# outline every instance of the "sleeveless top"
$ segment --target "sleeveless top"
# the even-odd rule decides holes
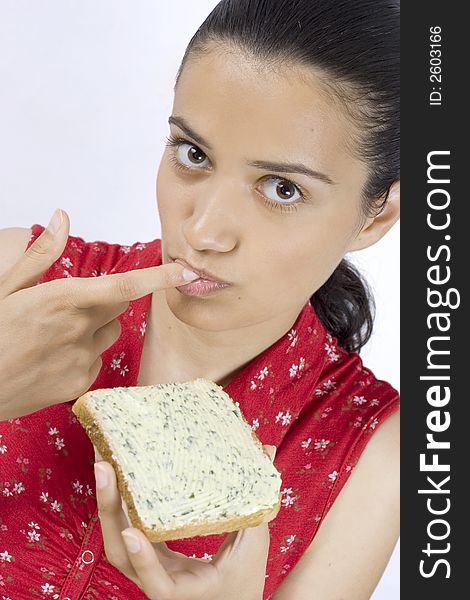
[[[327,331],[308,302],[289,331],[244,367],[224,389],[240,407],[247,421],[262,443],[277,446],[274,463],[282,477],[282,503],[277,517],[269,523],[271,540],[265,577],[263,600],[269,600],[309,546],[325,516],[346,482],[368,441],[384,420],[399,408],[399,393],[388,383],[377,379],[363,364],[358,354],[346,352]],[[48,407],[29,415],[0,422],[0,596],[14,600],[37,598],[68,599],[142,600],[148,596],[106,560],[95,498],[94,453],[92,444],[71,410],[74,400]],[[70,235],[63,253],[36,284],[67,277],[95,277],[163,264],[160,240],[126,246],[99,241],[88,242]],[[90,389],[136,386],[151,299],[150,295],[130,302],[128,309],[120,317],[121,337],[101,355],[103,362],[100,373]],[[220,534],[169,541],[167,546],[188,556],[211,560],[228,534]],[[45,229],[34,223],[28,247]]]

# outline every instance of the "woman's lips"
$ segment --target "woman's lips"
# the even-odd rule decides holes
[[[199,278],[207,282],[222,284],[226,287],[231,284],[226,282],[219,280],[210,273],[203,269],[199,269],[195,267],[183,259],[178,258],[173,261],[179,264],[201,276]]]
[[[191,296],[202,296],[212,294],[223,289],[229,288],[231,284],[218,282],[202,279],[201,278],[194,281],[184,285],[175,288],[183,294]]]

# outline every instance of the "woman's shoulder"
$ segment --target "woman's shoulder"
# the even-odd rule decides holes
[[[325,354],[324,365],[314,391],[315,397],[319,400],[319,404],[332,403],[341,403],[343,412],[364,413],[369,407],[369,413],[376,412],[387,403],[399,402],[399,394],[397,390],[391,383],[376,376],[373,371],[364,364],[360,355],[356,352],[350,352],[341,347],[336,338],[326,332],[324,348]]]
[[[327,347],[326,366],[313,394],[318,403],[314,412],[317,422],[325,422],[318,429],[327,427],[337,435],[338,459],[341,455],[340,466],[337,472],[338,476],[329,499],[328,509],[332,504],[361,457],[373,456],[373,461],[379,456],[390,451],[390,447],[396,447],[399,434],[399,420],[400,398],[398,390],[389,382],[377,377],[371,369],[366,366],[357,352],[349,352],[340,347],[335,338],[328,334],[326,343]]]
[[[133,269],[151,265],[152,261],[157,265],[161,252],[161,240],[157,239],[147,243],[137,242],[131,245],[110,242],[102,240],[86,241],[83,237],[75,235],[69,235],[66,245],[62,254],[41,278],[40,283],[66,277],[97,277],[113,273],[125,272]],[[40,224],[32,224],[31,229],[31,234],[26,250],[46,228]]]

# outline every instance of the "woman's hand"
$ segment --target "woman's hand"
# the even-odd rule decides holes
[[[102,354],[116,342],[121,334],[121,324],[118,318],[129,306],[130,302],[154,292],[183,285],[189,281],[183,277],[184,270],[181,265],[174,263],[97,277],[65,277],[36,285],[39,280],[63,254],[69,238],[70,222],[67,213],[63,212],[65,221],[54,236],[47,228],[43,232],[6,272],[0,273],[0,353],[1,359],[0,380],[0,421],[28,415],[49,406],[69,401],[85,393],[96,379],[102,367]]]
[[[105,550],[108,561],[130,579],[152,600],[262,600],[270,538],[268,523],[229,533],[212,561],[190,558],[181,553],[170,550],[164,542],[150,543],[141,531],[132,527],[128,517],[125,503],[118,490],[113,466],[104,461],[95,448],[96,461],[103,461],[94,466],[97,480],[96,492]],[[275,446],[263,446],[266,453],[274,460]],[[103,479],[105,487],[98,487],[98,479]]]

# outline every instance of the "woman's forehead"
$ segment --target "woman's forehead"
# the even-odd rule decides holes
[[[298,74],[297,69],[276,69],[275,73],[270,68],[260,69],[259,62],[246,60],[244,55],[229,53],[226,57],[217,52],[199,56],[186,63],[176,89],[173,114],[180,116],[215,150],[226,151],[226,145],[229,141],[232,154],[238,152],[249,160],[268,160],[283,157],[316,163],[311,167],[326,170],[340,170],[353,159],[350,147],[353,132],[350,121],[337,103],[333,102],[319,78],[305,69]]]

